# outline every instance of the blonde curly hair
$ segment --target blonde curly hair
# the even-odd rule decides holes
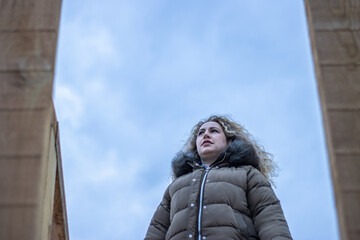
[[[183,151],[192,152],[197,154],[196,142],[197,134],[200,128],[204,123],[212,121],[213,122],[217,122],[221,126],[228,141],[231,141],[235,139],[240,139],[246,142],[252,146],[255,150],[257,156],[259,160],[259,168],[260,172],[264,175],[266,179],[274,185],[273,177],[277,176],[277,166],[273,159],[272,154],[266,152],[263,146],[259,145],[253,137],[244,127],[227,116],[221,115],[212,115],[206,119],[198,122],[192,129],[191,133],[184,146]]]

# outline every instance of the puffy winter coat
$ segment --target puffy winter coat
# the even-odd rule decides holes
[[[182,240],[186,239],[227,240],[259,239],[264,240],[272,240],[292,239],[279,201],[269,183],[258,169],[259,165],[254,149],[242,140],[236,140],[230,143],[225,153],[221,153],[216,162],[209,167],[202,166],[197,155],[186,153],[179,153],[172,162],[175,179],[166,190],[163,198],[152,219],[146,235],[145,240]]]

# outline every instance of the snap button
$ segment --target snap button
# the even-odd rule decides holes
[[[189,238],[192,238],[194,236],[191,234],[189,234]]]
[[[189,206],[194,207],[195,206],[194,203],[190,203],[192,204]]]
[[[202,239],[206,239],[206,236],[203,236]]]
[[[197,180],[194,178],[191,180],[194,182]]]
[[[206,205],[202,207],[205,209],[208,207]]]

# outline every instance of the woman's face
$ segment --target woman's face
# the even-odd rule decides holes
[[[203,124],[199,129],[197,134],[196,143],[197,151],[204,165],[208,165],[212,164],[218,156],[220,152],[224,151],[228,144],[226,137],[222,128],[217,122],[210,121]]]

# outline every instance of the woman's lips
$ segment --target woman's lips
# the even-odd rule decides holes
[[[212,142],[208,140],[206,140],[201,144],[204,145],[212,144]]]

